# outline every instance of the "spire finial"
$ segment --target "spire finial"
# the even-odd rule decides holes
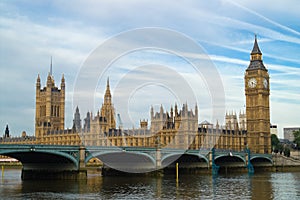
[[[150,110],[151,117],[155,116],[154,115],[154,110],[152,104]]]
[[[262,54],[259,48],[257,40],[257,34],[255,34],[255,38],[254,45],[252,50],[251,55],[256,54],[258,54],[262,55]]]
[[[52,57],[51,55],[50,66],[50,72],[49,72],[52,77]]]
[[[106,91],[107,95],[109,93],[110,96],[110,89],[109,80],[109,76],[107,79]]]
[[[106,93],[108,93],[106,94],[110,93],[110,88],[109,81],[109,77],[107,77]]]
[[[111,104],[111,96],[109,82],[109,76],[107,79],[106,91],[104,97],[104,103],[107,104]]]
[[[8,123],[6,126],[5,133],[5,137],[9,137],[9,132]]]

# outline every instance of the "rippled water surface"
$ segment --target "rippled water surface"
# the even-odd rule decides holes
[[[256,173],[251,176],[244,174],[219,175],[215,178],[210,175],[180,175],[178,183],[173,175],[168,175],[161,177],[103,177],[99,175],[97,171],[89,171],[88,179],[83,181],[21,181],[21,171],[18,169],[6,169],[0,185],[0,199],[233,199],[256,199],[260,200],[271,199],[300,199],[300,172],[282,173]]]

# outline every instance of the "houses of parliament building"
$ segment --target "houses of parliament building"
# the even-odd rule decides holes
[[[48,75],[45,87],[41,87],[41,81],[38,74],[36,85],[35,136],[30,137],[25,134],[18,138],[10,138],[7,135],[0,140],[0,143],[11,144],[38,144],[61,145],[109,146],[129,146],[194,149],[210,149],[214,147],[218,149],[229,149],[239,151],[249,148],[252,153],[271,153],[269,97],[270,92],[268,71],[263,64],[262,55],[255,36],[254,45],[251,54],[250,63],[246,70],[244,79],[245,83],[246,112],[240,112],[238,117],[235,112],[225,113],[225,125],[221,126],[218,122],[214,125],[206,121],[198,124],[198,108],[196,104],[192,110],[186,103],[181,106],[175,105],[168,111],[164,110],[162,105],[158,111],[154,111],[153,107],[150,108],[150,124],[145,120],[140,120],[140,128],[128,129],[124,129],[121,127],[116,127],[116,120],[115,111],[110,90],[109,79],[107,81],[103,105],[95,115],[89,112],[85,116],[82,121],[78,106],[74,114],[73,127],[70,129],[65,129],[65,81],[64,76],[62,76],[59,89],[55,84],[54,78],[50,71]]]

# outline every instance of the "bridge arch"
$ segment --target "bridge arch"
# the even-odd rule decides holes
[[[184,154],[198,156],[200,158],[206,161],[206,163],[209,163],[209,159],[205,156],[204,155],[197,153],[193,153],[187,152]]]
[[[251,164],[255,166],[264,165],[272,165],[273,163],[273,162],[272,158],[265,156],[260,155],[256,155],[250,158]]]
[[[166,167],[170,165],[176,161],[178,161],[179,162],[184,160],[184,157],[188,159],[188,158],[195,159],[192,161],[196,162],[199,162],[204,161],[204,162],[208,167],[209,163],[209,160],[204,155],[197,153],[192,153],[186,152],[184,153],[171,153],[164,156],[162,158],[161,162],[163,167]],[[181,159],[183,160],[180,160]]]
[[[229,155],[225,154],[227,155],[220,155],[216,156],[214,160],[215,164],[221,167],[226,166],[245,166],[246,164],[246,159],[240,155]]]
[[[4,150],[0,151],[0,155],[5,155],[16,159],[20,161],[22,164],[24,168],[32,168],[34,163],[39,163],[40,167],[42,168],[46,168],[46,164],[50,164],[54,165],[59,163],[61,164],[63,163],[68,164],[68,168],[71,169],[78,169],[78,164],[79,166],[78,160],[74,157],[79,156],[79,154],[75,155],[77,154],[72,155],[68,153],[59,151],[51,151],[35,149],[14,149],[10,150]],[[37,166],[33,167],[35,168],[40,168]],[[51,167],[50,165],[49,168]]]
[[[97,158],[104,163],[103,164],[111,168],[126,172],[137,173],[150,171],[156,168],[156,159],[149,154],[142,152],[136,152],[124,151],[120,150],[122,151],[102,151],[90,153],[86,156],[85,161],[86,164],[90,159],[94,158]]]

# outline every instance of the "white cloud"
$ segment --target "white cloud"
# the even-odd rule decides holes
[[[210,55],[210,59],[216,64],[223,81],[226,98],[226,110],[238,110],[244,105],[244,85],[243,78],[245,69],[249,63],[249,54],[253,44],[253,33],[259,33],[259,44],[264,44],[263,54],[271,77],[271,92],[272,120],[280,126],[297,125],[295,119],[299,101],[299,61],[297,52],[300,43],[299,30],[295,24],[289,24],[293,18],[299,19],[299,10],[297,2],[289,0],[284,2],[258,1],[245,1],[231,4],[226,1],[188,1],[183,4],[171,1],[150,1],[146,2],[136,1],[125,2],[121,1],[56,1],[51,2],[49,9],[43,10],[44,6],[42,2],[28,2],[27,8],[23,8],[13,2],[1,2],[0,31],[1,52],[0,56],[1,88],[1,109],[1,126],[5,126],[7,121],[11,125],[11,129],[17,136],[23,129],[33,132],[35,84],[36,77],[39,72],[44,82],[49,68],[50,56],[53,56],[54,72],[58,85],[62,73],[64,73],[67,81],[67,101],[66,121],[67,128],[71,126],[73,116],[72,97],[75,79],[80,67],[91,52],[106,39],[131,28],[149,27],[162,27],[179,31],[204,45],[208,44],[207,51]],[[119,58],[112,69],[106,73],[111,77],[111,86],[113,91],[122,76],[134,67],[146,64],[162,64],[172,66],[192,85],[199,83],[197,79],[183,61],[177,58],[160,55],[167,52],[155,52],[151,55],[128,55],[127,59]],[[162,95],[150,89],[139,93],[138,97],[147,96],[147,101],[135,103],[134,111],[136,115],[136,119],[148,117],[149,110],[145,104],[152,101],[158,104],[157,97],[153,98],[149,94]],[[209,94],[206,90],[203,82],[193,89],[201,105],[199,121],[209,118],[211,110],[204,107],[209,103]],[[94,101],[100,105],[105,83],[100,82],[96,90]],[[17,116],[5,108],[19,104],[24,111]],[[169,96],[161,100],[165,107],[169,108]],[[184,56],[199,58],[199,55],[183,52]],[[37,12],[33,13],[27,10],[29,8],[39,8]],[[80,109],[84,117],[87,110]],[[22,102],[14,101],[22,96]],[[17,80],[22,80],[21,84],[17,84]],[[194,102],[188,102],[192,108]],[[108,56],[113,52],[106,52]],[[143,110],[140,114],[139,109]]]
[[[261,14],[255,11],[255,9],[265,8],[268,7],[268,10],[273,10],[274,13],[277,13],[282,12],[282,8],[288,9],[290,11],[287,13],[291,13],[297,16],[299,16],[299,12],[300,6],[296,6],[298,5],[298,1],[296,0],[290,0],[287,2],[278,2],[274,3],[274,1],[269,1],[271,0],[265,1],[256,1],[258,2],[252,1],[244,1],[237,3],[235,1],[229,0],[227,1],[238,7],[260,18],[265,21],[278,27],[289,32],[299,36],[300,32],[290,28],[277,22],[272,20],[265,16],[264,16],[266,13]],[[261,10],[265,12],[266,9]]]

